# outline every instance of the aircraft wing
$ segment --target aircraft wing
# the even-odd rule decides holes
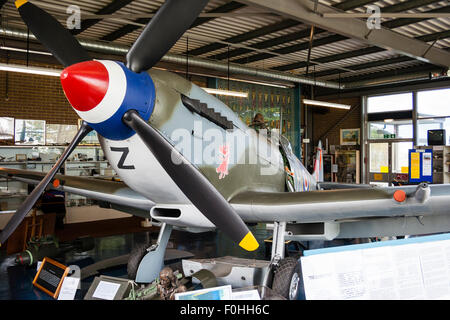
[[[372,188],[376,187],[374,185],[366,184],[354,184],[350,183],[330,182],[319,182],[317,183],[319,187],[319,188],[325,190],[344,189],[364,188]]]
[[[132,214],[148,216],[150,210],[155,204],[155,203],[132,190],[125,183],[121,182],[99,179],[91,177],[70,176],[57,174],[54,179],[59,180],[59,186],[49,185],[52,189],[75,194],[110,204],[112,208]],[[0,168],[0,177],[6,178],[19,181],[30,184],[38,184],[46,173],[24,170]]]
[[[351,232],[346,232],[353,237],[358,234],[362,237],[371,234],[371,236],[379,236],[388,229],[392,229],[389,234],[414,234],[409,229],[404,227],[409,220],[409,228],[416,224],[420,227],[415,234],[424,234],[428,233],[450,231],[450,185],[429,185],[424,183],[417,186],[381,187],[326,190],[303,192],[272,193],[266,192],[246,192],[237,195],[229,201],[245,222],[264,222],[285,221],[292,224],[304,224],[322,222],[329,222],[340,224],[342,229],[342,223],[354,222]],[[424,221],[428,223],[424,228]],[[380,227],[382,222],[384,227]]]

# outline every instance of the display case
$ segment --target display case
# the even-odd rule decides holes
[[[60,157],[66,147],[64,146],[0,146],[0,167],[41,172],[48,172]],[[100,178],[114,178],[116,174],[105,158],[103,151],[100,146],[78,146],[71,154],[68,159],[64,164],[61,170],[62,174],[73,176],[92,176]],[[0,181],[0,201],[2,204],[2,211],[10,212],[18,207],[28,192],[28,185],[22,182],[1,178]],[[92,201],[83,197],[72,194],[66,194],[65,201],[67,207],[86,205],[90,205]]]

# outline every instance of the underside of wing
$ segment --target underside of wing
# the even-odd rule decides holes
[[[53,181],[57,180],[57,182],[49,185],[51,189],[72,193],[109,204],[113,208],[127,213],[140,215],[139,213],[148,215],[149,211],[155,204],[150,200],[137,193],[122,182],[94,178],[92,177],[84,177],[60,175],[56,175]],[[23,170],[0,168],[0,176],[6,178],[23,182],[29,184],[34,185],[38,184],[45,175],[45,173]]]
[[[266,222],[283,221],[293,225],[331,224],[338,227],[334,232],[334,237],[346,238],[413,234],[423,234],[450,231],[450,185],[435,185],[421,184],[417,186],[388,187],[386,188],[374,187],[297,192],[276,193],[254,192],[241,193],[229,201],[245,222]]]

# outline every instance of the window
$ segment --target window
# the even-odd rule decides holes
[[[440,89],[421,91],[417,92],[417,107],[419,120],[418,121],[418,145],[427,145],[428,143],[427,138],[428,130],[437,129],[445,129],[446,133],[446,144],[450,144],[450,88]]]
[[[46,145],[60,145],[69,144],[75,136],[77,132],[77,126],[75,125],[52,124],[46,124]]]
[[[418,115],[419,118],[438,117],[445,117],[450,116],[450,88],[445,89],[439,89],[435,90],[421,91],[417,93]]]
[[[13,140],[14,138],[14,118],[4,117],[0,117],[0,140]]]
[[[413,149],[413,143],[411,142],[399,142],[395,143],[392,143],[392,172],[395,173],[408,173],[409,159],[409,149]]]
[[[368,113],[387,112],[391,112],[408,110],[412,110],[413,106],[413,96],[411,91],[407,93],[379,96],[368,97],[367,110]]]
[[[386,172],[385,167],[388,171],[389,165],[389,143],[369,143],[370,162],[369,160],[370,166],[370,172],[380,173],[381,172]]]
[[[46,122],[43,120],[33,120],[15,119],[15,140],[16,144],[23,145],[45,145],[45,126]]]
[[[368,128],[369,132],[369,139],[411,139],[413,136],[413,128],[411,120],[398,120],[396,121],[392,121],[388,122],[384,121],[374,122],[369,122]]]
[[[428,130],[439,129],[446,129],[446,144],[448,145],[450,142],[450,118],[434,118],[432,119],[418,119],[418,145],[428,145],[427,136],[428,134]]]

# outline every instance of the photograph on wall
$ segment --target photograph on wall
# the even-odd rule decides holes
[[[14,118],[6,117],[0,117],[0,145],[10,145],[14,143]]]
[[[340,129],[340,144],[343,145],[359,145],[360,143],[360,131],[359,127],[354,129]]]
[[[19,145],[45,145],[45,138],[46,120],[35,120],[19,119],[15,119],[15,143]]]

